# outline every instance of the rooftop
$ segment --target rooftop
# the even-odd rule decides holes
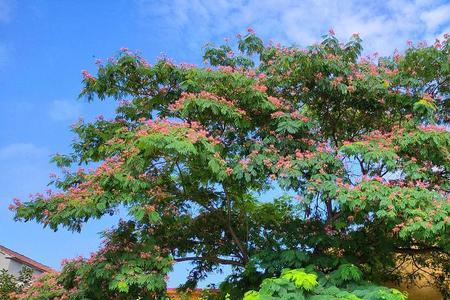
[[[53,271],[53,269],[30,258],[14,251],[8,248],[1,245],[0,246],[0,252],[2,252],[9,256],[11,260],[12,259],[25,265],[43,272],[48,272]]]

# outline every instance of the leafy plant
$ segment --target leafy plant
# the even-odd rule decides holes
[[[244,300],[296,299],[301,300],[324,300],[328,299],[345,300],[405,300],[407,299],[406,295],[396,290],[378,286],[360,280],[361,272],[357,267],[350,265],[342,265],[335,271],[330,274],[326,275],[322,273],[318,275],[314,272],[307,273],[304,269],[284,270],[280,278],[264,280],[259,291],[249,291],[245,293]]]
[[[33,270],[27,267],[23,267],[20,271],[17,277],[11,274],[5,269],[0,270],[0,299],[8,300],[13,299],[13,295],[19,293],[24,289],[28,287],[31,282],[32,278]]]

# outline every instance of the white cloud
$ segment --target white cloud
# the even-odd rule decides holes
[[[445,0],[419,0],[413,1],[401,0],[373,1],[307,0],[303,1],[287,0],[247,0],[233,1],[219,0],[215,1],[199,0],[175,0],[161,4],[155,1],[147,0],[137,0],[137,7],[142,25],[153,23],[163,28],[168,38],[179,39],[192,51],[198,51],[198,47],[209,41],[241,32],[249,26],[254,27],[258,33],[267,38],[273,38],[278,41],[286,43],[294,43],[304,46],[320,40],[321,35],[327,32],[329,28],[333,27],[339,37],[346,39],[354,32],[359,32],[364,41],[365,48],[370,52],[377,51],[384,54],[391,53],[396,48],[404,48],[408,39],[418,40],[423,39],[431,39],[441,33],[442,28],[447,27],[450,23],[449,4],[443,4]]]
[[[31,143],[13,143],[0,148],[0,160],[24,159],[32,159],[44,156],[48,154],[47,150],[43,148],[37,146]]]
[[[55,121],[73,121],[80,117],[81,111],[81,104],[74,100],[68,101],[70,100],[54,100],[51,104],[49,111],[49,116]]]
[[[425,23],[427,27],[431,30],[435,30],[441,26],[443,24],[447,24],[449,20],[450,16],[450,2],[449,4],[440,6],[435,8],[434,9],[423,12],[420,17]]]

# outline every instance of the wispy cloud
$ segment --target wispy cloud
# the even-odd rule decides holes
[[[321,35],[326,33],[332,26],[340,38],[348,38],[352,33],[359,32],[365,42],[366,49],[383,53],[390,53],[396,48],[401,49],[405,47],[405,41],[409,39],[418,40],[431,40],[450,25],[450,5],[444,0],[418,0],[414,1],[400,0],[376,1],[371,2],[354,0],[345,1],[335,0],[307,0],[303,1],[287,0],[244,0],[236,1],[218,0],[214,1],[190,0],[175,0],[162,4],[156,1],[146,0],[137,0],[137,7],[142,24],[158,24],[170,37],[181,39],[189,49],[198,51],[198,46],[206,42],[243,31],[246,27],[251,26],[264,37],[287,43],[296,43],[302,46],[308,45],[319,40]]]
[[[73,121],[80,117],[82,109],[82,105],[74,100],[54,100],[51,104],[49,110],[49,116],[55,121]]]
[[[432,32],[439,28],[441,25],[450,23],[449,22],[450,16],[450,3],[444,5],[442,5],[426,11],[421,14],[420,17],[426,25],[428,29]]]

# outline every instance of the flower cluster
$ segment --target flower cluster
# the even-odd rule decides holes
[[[174,132],[178,132],[183,133],[183,137],[187,138],[189,140],[193,143],[196,143],[200,140],[206,140],[214,145],[221,144],[222,140],[221,141],[220,137],[215,137],[209,134],[202,125],[198,122],[179,122],[166,119],[153,121],[152,119],[147,120],[143,119],[145,120],[141,120],[142,126],[139,127],[136,133],[136,137],[143,137],[148,136],[155,133],[166,135]]]
[[[181,97],[174,103],[168,107],[173,111],[180,110],[184,108],[187,102],[194,101],[198,99],[205,99],[217,103],[227,106],[234,109],[238,113],[243,116],[246,115],[246,111],[236,106],[236,102],[229,100],[214,94],[206,91],[203,91],[199,93],[182,93]]]

